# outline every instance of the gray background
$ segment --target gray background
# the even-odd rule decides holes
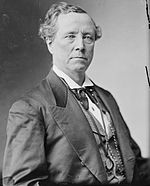
[[[98,25],[101,25],[103,33],[103,37],[96,43],[94,59],[92,64],[88,71],[88,75],[99,85],[111,91],[116,99],[126,122],[131,130],[131,134],[141,147],[143,156],[147,157],[149,154],[149,148],[148,143],[149,139],[148,114],[149,110],[148,108],[149,90],[145,72],[145,65],[148,65],[148,60],[149,56],[148,51],[148,26],[145,8],[145,0],[69,0],[68,2],[79,5],[88,11]],[[49,6],[53,3],[59,1],[49,0],[0,0],[0,148],[0,167],[2,167],[3,155],[6,137],[6,127],[8,111],[13,102],[19,98],[22,94],[31,88],[46,76],[51,65],[51,57],[46,48],[45,44],[37,37],[39,24]]]

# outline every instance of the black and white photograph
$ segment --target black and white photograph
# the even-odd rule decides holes
[[[0,150],[0,186],[98,186],[102,185],[145,186],[150,185],[150,77],[150,0],[144,0],[20,0],[0,0]]]

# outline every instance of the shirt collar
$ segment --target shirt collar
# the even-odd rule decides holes
[[[93,84],[90,79],[89,79],[87,75],[85,75],[85,80],[82,86],[79,85],[66,74],[62,71],[55,65],[53,65],[53,70],[59,77],[63,78],[68,85],[71,89],[84,87],[87,86],[93,86]]]

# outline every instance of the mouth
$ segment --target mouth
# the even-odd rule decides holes
[[[71,59],[78,59],[87,60],[87,58],[86,57],[82,57],[79,56],[75,57],[71,57]]]

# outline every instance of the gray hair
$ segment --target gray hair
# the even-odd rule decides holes
[[[44,23],[40,25],[39,31],[39,35],[45,42],[48,39],[52,42],[56,34],[57,30],[56,24],[57,22],[58,16],[61,14],[67,14],[71,12],[79,13],[83,13],[87,14],[87,12],[81,8],[77,6],[68,4],[65,2],[61,2],[57,4],[53,4],[47,12],[46,14]],[[100,27],[96,25],[92,18],[90,19],[93,21],[95,28],[95,40],[100,39],[102,35]]]

